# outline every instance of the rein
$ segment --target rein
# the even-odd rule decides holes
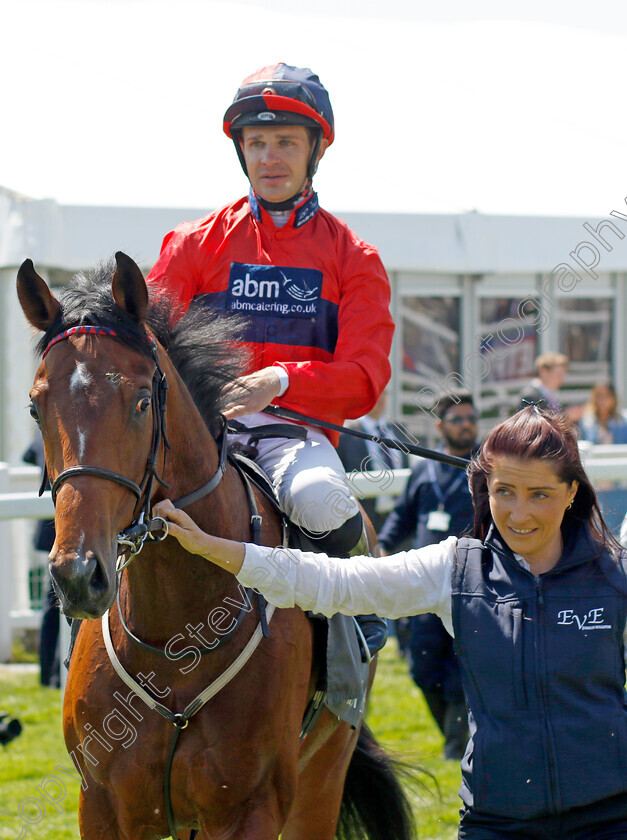
[[[468,459],[409,443],[401,442],[395,439],[370,434],[304,415],[293,410],[270,404],[264,408],[263,412],[275,416],[306,423],[315,426],[375,442],[384,446],[440,462],[466,470],[470,463]]]
[[[52,499],[55,504],[60,485],[72,477],[90,475],[121,485],[138,497],[131,524],[117,535],[118,545],[126,547],[121,557],[129,550],[129,559],[118,564],[117,571],[121,572],[142,549],[146,540],[161,541],[168,535],[168,523],[161,517],[150,518],[150,508],[153,486],[155,481],[167,488],[168,484],[159,474],[156,466],[159,449],[162,441],[164,445],[164,470],[167,452],[170,447],[166,431],[166,406],[168,385],[165,373],[160,366],[156,341],[146,332],[146,338],[155,366],[152,391],[153,403],[153,422],[151,448],[147,461],[144,476],[139,484],[124,475],[100,467],[88,465],[76,465],[63,470],[52,483],[51,490]],[[212,492],[222,479],[227,464],[227,445],[226,422],[223,422],[218,468],[210,480],[194,491],[173,502],[175,507],[183,508],[197,501]],[[90,325],[80,325],[66,330],[51,339],[42,354],[42,361],[51,348],[59,342],[80,334],[120,338],[113,329]],[[39,495],[43,493],[48,477],[45,467]]]

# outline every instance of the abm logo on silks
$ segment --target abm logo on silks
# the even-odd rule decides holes
[[[315,318],[318,314],[323,278],[322,272],[317,269],[247,264],[232,262],[230,272],[226,306],[227,311],[240,312],[244,314]]]

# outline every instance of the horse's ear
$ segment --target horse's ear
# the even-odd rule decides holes
[[[114,299],[119,308],[140,325],[144,323],[148,306],[148,292],[142,272],[132,258],[121,252],[116,252],[115,257],[117,267],[112,277],[112,291]]]
[[[60,310],[60,303],[51,292],[43,278],[36,273],[32,259],[26,259],[19,268],[17,278],[17,292],[19,300],[27,320],[38,330],[45,331],[51,326]]]

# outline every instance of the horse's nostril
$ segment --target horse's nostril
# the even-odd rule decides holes
[[[96,555],[92,554],[89,560],[90,572],[88,580],[88,587],[92,595],[97,596],[104,593],[107,587],[107,582],[102,563]]]

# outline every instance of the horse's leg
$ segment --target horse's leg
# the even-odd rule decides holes
[[[345,776],[358,738],[359,730],[351,730],[348,724],[342,722],[300,773],[297,792],[281,836],[281,840],[333,840],[342,801]]]
[[[116,798],[111,792],[90,781],[90,787],[86,794],[81,793],[79,804],[79,823],[81,840],[150,840],[163,836],[164,824],[163,817],[155,815],[155,825],[146,825],[140,821],[130,812],[126,810],[120,811],[116,808]],[[190,835],[188,830],[180,833],[181,838],[186,838]]]
[[[79,798],[79,827],[81,840],[100,840],[105,837],[109,840],[130,840],[130,837],[120,831],[117,815],[111,801],[109,791],[95,784],[94,780],[90,780],[89,787],[86,792],[81,791]]]
[[[345,778],[359,737],[359,729],[353,730],[346,722],[341,722],[325,708],[314,730],[307,738],[311,740],[313,755],[301,769],[298,778],[298,786],[294,800],[281,836],[282,840],[333,840],[343,798]],[[370,664],[367,695],[369,695],[376,672],[377,657]]]
[[[260,791],[254,792],[248,802],[242,804],[240,813],[234,818],[230,818],[227,825],[222,825],[216,822],[214,813],[209,827],[202,827],[196,836],[196,840],[278,840],[283,819],[276,792],[273,787],[267,790],[265,795]],[[180,831],[179,836],[186,839],[189,835],[189,831]]]

